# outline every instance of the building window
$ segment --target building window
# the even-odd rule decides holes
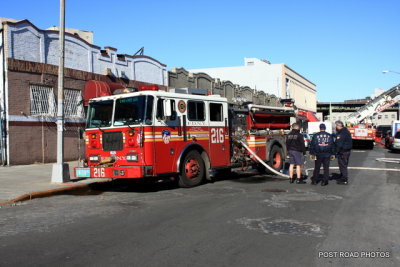
[[[386,119],[388,119],[388,115],[387,114],[383,117]]]
[[[65,117],[80,117],[78,118],[84,117],[83,106],[82,98],[80,90],[68,89],[64,89],[65,100],[64,101],[64,113]]]
[[[52,87],[37,85],[30,85],[30,91],[31,107],[30,109],[31,115],[38,116],[54,116],[56,113],[57,108],[55,100],[54,92]]]
[[[394,119],[395,119],[396,115],[395,117],[395,114],[391,114],[391,118]]]
[[[286,98],[289,99],[290,97],[290,90],[289,85],[290,81],[287,77],[285,80],[285,82]]]

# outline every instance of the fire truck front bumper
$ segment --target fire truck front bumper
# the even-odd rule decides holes
[[[74,173],[76,178],[101,178],[122,179],[135,179],[140,178],[149,177],[153,176],[153,166],[122,166],[120,167],[78,167],[74,168]]]

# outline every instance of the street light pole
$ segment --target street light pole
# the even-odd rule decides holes
[[[64,163],[64,75],[65,41],[65,0],[60,0],[60,17],[59,40],[59,58],[58,81],[58,98],[57,121],[57,163],[53,164],[52,175],[51,179],[52,183],[62,183],[66,182],[70,180],[69,167],[67,163]]]
[[[383,70],[382,72],[383,74],[391,72],[391,73],[395,73],[400,75],[400,72],[393,71],[389,70]],[[396,119],[400,120],[400,101],[397,102],[398,108],[398,118]]]
[[[385,74],[386,73],[392,72],[393,73],[400,74],[400,72],[393,71],[389,70],[384,70],[381,72]]]

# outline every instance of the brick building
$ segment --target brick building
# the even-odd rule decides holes
[[[56,122],[57,106],[58,42],[58,30],[41,30],[27,20],[18,21],[2,19],[0,31],[0,161],[2,165],[54,162],[56,158]],[[79,137],[79,128],[84,126],[84,112],[82,104],[82,90],[87,81],[92,80],[121,83],[127,87],[137,87],[144,84],[158,84],[162,88],[166,89],[168,84],[168,75],[165,65],[153,58],[141,55],[135,55],[117,54],[117,49],[110,47],[101,48],[90,43],[83,39],[76,33],[66,33],[65,40],[65,144],[65,160],[77,160],[83,152],[83,144]]]

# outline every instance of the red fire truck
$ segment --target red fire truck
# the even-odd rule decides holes
[[[346,122],[351,126],[348,128],[352,136],[354,144],[363,144],[367,146],[372,149],[377,138],[376,134],[376,130],[371,124],[367,122],[368,117],[376,115],[390,107],[396,103],[400,100],[400,86],[398,85],[384,92],[383,93],[367,103],[356,111],[352,113],[346,118]]]
[[[75,177],[124,179],[145,178],[176,177],[181,187],[190,187],[198,185],[206,179],[210,179],[219,172],[238,168],[244,170],[250,167],[262,168],[256,159],[259,158],[277,171],[282,169],[286,155],[285,135],[295,114],[292,107],[275,107],[255,105],[250,103],[230,104],[227,99],[218,95],[198,95],[200,89],[175,89],[168,92],[157,90],[156,86],[142,86],[135,92],[103,96],[88,100],[87,120],[85,132],[86,154],[83,167],[75,168]]]

